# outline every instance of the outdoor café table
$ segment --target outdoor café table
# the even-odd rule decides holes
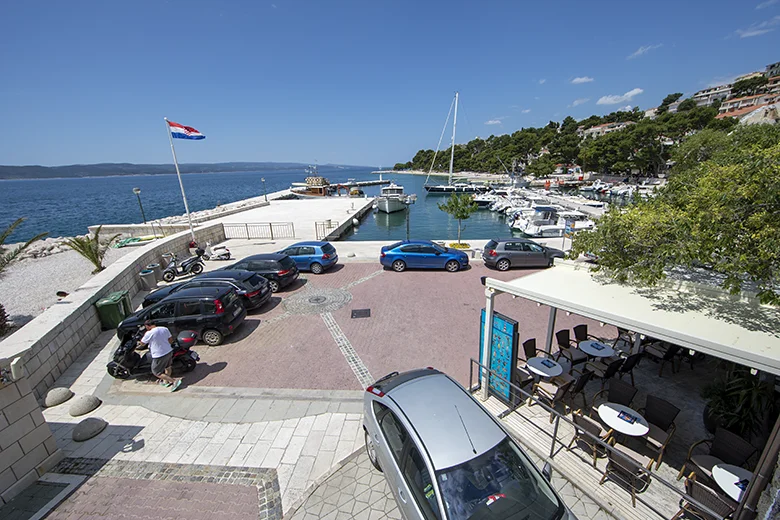
[[[600,418],[605,424],[615,431],[631,436],[638,437],[646,435],[649,430],[649,426],[646,420],[636,411],[626,406],[615,403],[611,403],[607,402],[599,406],[597,410]],[[636,418],[635,422],[631,422],[620,417],[621,412],[627,414]]]
[[[551,359],[544,357],[534,357],[527,360],[526,365],[529,370],[539,376],[546,377],[552,377],[561,375],[563,371],[561,365]]]
[[[601,342],[593,340],[587,340],[579,342],[578,347],[584,353],[592,357],[605,358],[613,356],[615,352],[613,348]]]
[[[739,502],[744,491],[737,485],[741,481],[749,481],[753,478],[753,473],[741,467],[728,464],[718,464],[712,467],[712,475],[714,480],[725,493],[736,502]]]

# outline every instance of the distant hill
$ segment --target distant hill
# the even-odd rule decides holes
[[[72,165],[50,167],[34,165],[30,166],[6,166],[0,165],[0,179],[64,178],[133,175],[141,175],[172,174],[176,172],[173,164],[100,163],[102,164]],[[250,162],[230,162],[226,163],[192,163],[179,165],[181,173],[202,173],[225,172],[301,169],[308,165],[301,163]]]

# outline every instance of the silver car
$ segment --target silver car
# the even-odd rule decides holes
[[[543,475],[497,420],[474,399],[463,387],[443,373],[430,368],[386,375],[368,388],[364,398],[364,425],[366,449],[370,460],[376,468],[384,472],[402,515],[407,519],[505,519],[564,520],[575,519]]]

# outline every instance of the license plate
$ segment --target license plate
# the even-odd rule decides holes
[[[189,352],[190,356],[193,360],[197,361],[200,359],[199,356],[196,352],[192,351]]]

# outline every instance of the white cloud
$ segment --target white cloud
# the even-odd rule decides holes
[[[524,114],[530,113],[531,111],[531,109],[523,109],[521,112]]]
[[[629,105],[619,108],[619,111],[630,111],[633,109],[632,105],[629,104]]]
[[[545,83],[546,81],[546,79],[541,79],[537,82],[541,85]]]
[[[586,76],[582,76],[584,77],[576,77],[570,81],[573,84],[580,84],[592,82],[594,81],[594,78]]]
[[[759,3],[756,7],[757,10],[763,9],[771,6],[777,4],[780,0],[766,0],[766,1]]]
[[[570,107],[576,107],[585,103],[589,101],[591,99],[589,98],[577,98],[579,99],[575,99],[571,104]]]
[[[487,121],[483,124],[488,125],[501,125],[501,119],[492,119]]]
[[[597,102],[598,105],[610,105],[624,103],[632,100],[632,98],[638,95],[643,93],[643,89],[639,88],[635,88],[622,95],[609,95],[601,97]]]
[[[765,34],[774,30],[776,26],[780,24],[780,14],[766,21],[752,24],[747,29],[737,29],[736,34],[741,38],[745,38],[759,36]]]
[[[641,46],[633,53],[626,58],[629,59],[633,59],[643,55],[652,50],[657,49],[663,46],[663,44],[655,44],[653,45]]]
[[[272,3],[271,6],[272,8],[277,9],[277,5]]]

